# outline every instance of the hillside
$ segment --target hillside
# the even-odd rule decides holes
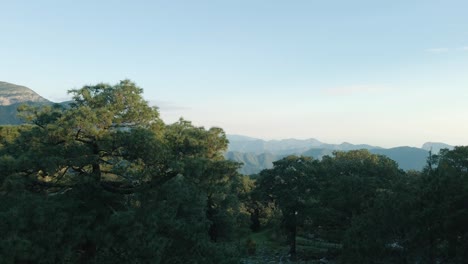
[[[17,117],[17,107],[22,104],[39,105],[52,103],[38,94],[32,90],[24,86],[17,85],[5,82],[0,82],[0,125],[5,124],[19,124],[23,122]]]
[[[29,102],[42,103],[50,103],[50,101],[44,98],[32,90],[24,86],[17,85],[5,82],[0,81],[0,106],[4,106],[13,105],[19,103]]]
[[[384,149],[374,149],[370,150],[371,153],[376,154],[384,155],[397,162],[400,168],[406,170],[422,170],[426,164],[426,161],[429,155],[429,152],[423,149],[412,147],[394,147],[396,148]]]
[[[264,169],[272,168],[273,162],[280,159],[284,157],[284,155],[277,155],[270,153],[263,153],[259,154],[251,153],[245,153],[233,151],[225,153],[225,158],[230,160],[244,164],[239,172],[245,175],[255,174],[259,172]]]
[[[427,142],[423,144],[422,149],[429,151],[432,151],[432,153],[437,154],[439,153],[441,149],[447,149],[452,150],[454,147],[450,145],[444,143],[436,142]]]

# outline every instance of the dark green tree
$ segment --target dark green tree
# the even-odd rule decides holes
[[[408,239],[411,241],[410,247],[411,251],[415,253],[415,258],[420,259],[428,263],[462,263],[467,257],[465,248],[468,246],[468,230],[463,223],[468,222],[468,147],[456,147],[452,150],[442,150],[436,158],[431,157],[432,166],[427,166],[422,175],[418,183],[418,189],[416,195],[417,199],[412,216],[413,224],[413,231]]]
[[[390,187],[391,181],[399,179],[403,172],[398,167],[396,162],[384,156],[371,154],[368,150],[357,150],[346,152],[335,152],[333,157],[323,157],[322,164],[324,173],[321,178],[320,195],[319,199],[321,210],[320,214],[321,218],[317,220],[317,224],[321,226],[321,233],[330,240],[341,243],[345,232],[349,228],[354,217],[364,213],[373,203],[376,196]]]
[[[177,122],[167,127],[166,135],[166,139],[170,146],[172,154],[183,167],[184,175],[187,179],[197,186],[198,190],[206,197],[207,208],[206,215],[210,222],[209,234],[212,241],[218,241],[218,239],[231,239],[235,237],[235,233],[232,227],[235,227],[239,212],[239,203],[237,195],[241,177],[237,172],[240,164],[225,160],[223,155],[227,148],[228,142],[225,134],[223,130],[219,128],[213,128],[206,130],[202,127],[195,127],[188,121],[182,119]]]
[[[70,91],[74,100],[69,107],[55,105],[42,108],[22,107],[21,114],[31,125],[14,136],[1,138],[0,156],[1,180],[0,194],[1,198],[0,215],[4,220],[0,226],[0,231],[3,235],[0,244],[1,259],[11,263],[238,263],[235,247],[228,243],[214,243],[210,237],[210,231],[213,225],[219,223],[218,230],[236,229],[226,221],[236,214],[236,197],[234,183],[237,176],[237,164],[225,161],[221,154],[227,143],[223,130],[215,128],[207,130],[182,122],[167,127],[160,119],[157,109],[149,106],[142,98],[142,89],[126,79],[116,85],[100,84]],[[209,214],[214,208],[216,213]]]
[[[316,180],[319,162],[308,157],[289,156],[273,163],[273,168],[264,170],[260,174],[256,182],[257,188],[263,195],[264,202],[273,202],[281,210],[283,217],[283,227],[287,233],[287,237],[290,248],[289,252],[293,260],[296,256],[296,241],[297,229],[307,217],[306,213],[308,208],[314,205],[316,202],[317,181]]]
[[[468,230],[464,224],[468,219],[468,163],[468,147],[457,147],[453,150],[443,150],[436,156],[431,154],[428,158],[428,165],[421,173],[409,172],[384,191],[379,192],[368,210],[363,214],[353,219],[351,228],[347,231],[344,255],[346,260],[350,260],[361,263],[464,263],[467,257],[465,249],[468,245]]]

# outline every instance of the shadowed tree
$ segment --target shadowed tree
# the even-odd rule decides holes
[[[301,225],[305,218],[307,209],[315,203],[315,196],[317,188],[317,181],[316,183],[318,161],[312,159],[308,157],[289,156],[273,163],[273,168],[264,170],[260,174],[256,182],[257,190],[263,194],[263,200],[266,202],[274,202],[281,211],[283,218],[283,227],[287,233],[288,243],[290,247],[289,253],[294,260],[296,256],[296,238],[298,225]]]
[[[224,132],[217,128],[210,129],[196,128],[187,123],[165,126],[159,117],[157,109],[149,106],[142,96],[143,90],[127,79],[115,85],[100,84],[70,91],[74,100],[68,107],[55,105],[42,108],[22,107],[21,114],[31,125],[10,138],[2,138],[0,150],[0,193],[2,200],[0,215],[4,220],[0,226],[4,238],[0,244],[1,257],[9,263],[56,263],[60,262],[81,263],[238,263],[235,252],[228,243],[212,243],[209,234],[210,227],[217,223],[219,234],[232,227],[227,220],[236,215],[236,196],[233,192],[237,165],[224,160],[222,153],[227,143]],[[210,209],[215,209],[215,213],[207,215]],[[210,195],[213,202],[209,203]]]

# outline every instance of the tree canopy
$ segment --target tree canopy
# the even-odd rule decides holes
[[[165,125],[160,118],[157,108],[149,106],[142,96],[143,90],[127,79],[115,85],[99,84],[69,91],[73,97],[73,102],[67,107],[56,105],[39,108],[25,106],[20,109],[21,115],[30,123],[15,129],[3,128],[0,155],[0,178],[2,203],[0,211],[3,220],[0,231],[3,235],[0,247],[2,259],[7,263],[52,263],[68,261],[74,263],[235,263],[238,255],[231,243],[237,217],[235,188],[238,176],[237,164],[224,160],[222,153],[228,145],[223,129],[215,128],[207,130],[182,120],[172,125]]]
[[[421,171],[402,171],[396,162],[385,156],[373,154],[366,150],[336,152],[319,160],[306,157],[288,156],[273,163],[273,167],[262,171],[257,175],[246,176],[238,173],[240,164],[224,159],[228,143],[225,132],[220,128],[197,127],[184,118],[172,124],[166,124],[161,120],[157,107],[151,107],[143,98],[143,90],[131,81],[125,80],[114,85],[98,84],[68,91],[74,98],[69,105],[21,106],[18,113],[28,124],[0,127],[0,248],[0,263],[267,263],[286,259],[338,263],[463,263],[467,260],[468,235],[468,147],[456,147],[428,157],[425,169]]]

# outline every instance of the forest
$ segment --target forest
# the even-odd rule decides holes
[[[466,263],[468,254],[468,146],[442,150],[436,155],[430,152],[425,168],[420,171],[403,171],[394,160],[382,155],[372,154],[368,150],[338,151],[321,159],[299,156],[289,156],[274,162],[274,167],[253,175],[243,175],[238,172],[241,164],[226,160],[224,155],[229,143],[223,129],[198,127],[183,119],[170,125],[163,122],[156,107],[152,107],[142,98],[143,90],[131,81],[125,80],[115,85],[98,84],[70,90],[73,100],[69,105],[21,106],[17,111],[26,124],[0,126],[0,263],[299,263]]]

